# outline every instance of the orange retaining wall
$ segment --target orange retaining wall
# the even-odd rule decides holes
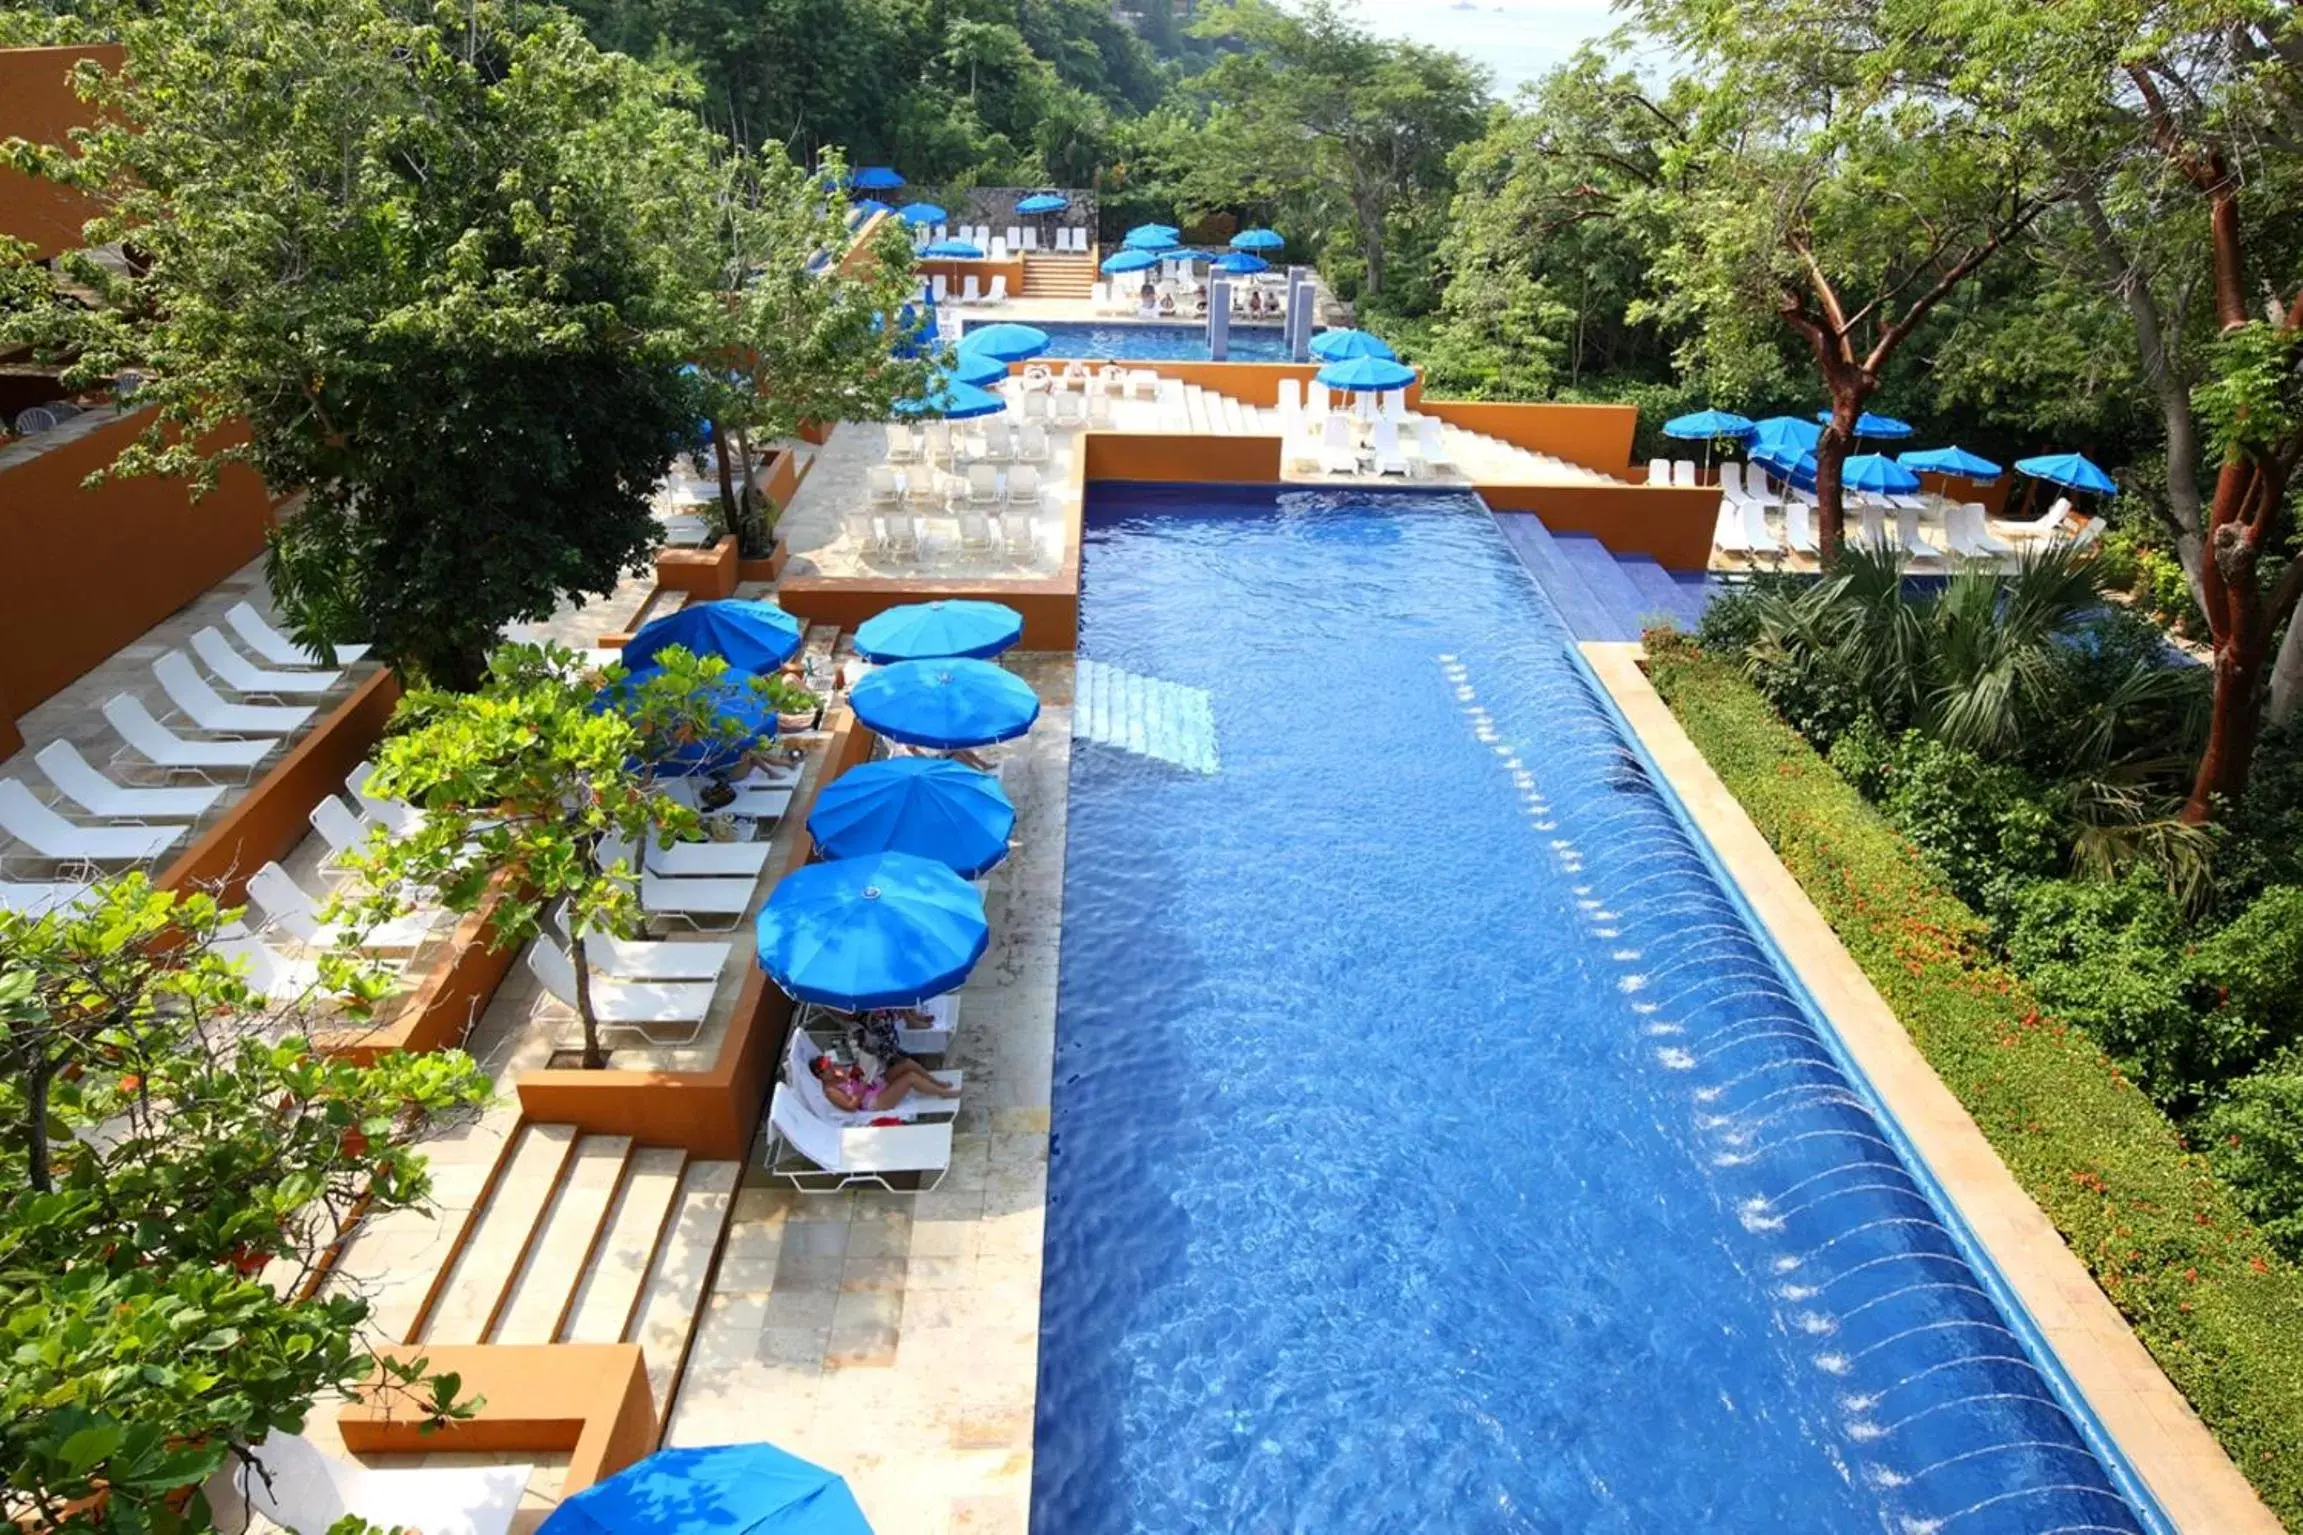
[[[412,990],[401,994],[377,1022],[328,1031],[319,1038],[321,1050],[367,1066],[389,1051],[423,1052],[461,1048],[471,1027],[503,981],[520,953],[521,944],[496,945],[493,918],[502,897],[492,893],[477,909],[460,917],[434,960]]]
[[[733,596],[738,582],[738,550],[736,536],[728,533],[706,548],[665,548],[657,550],[655,564],[658,589],[678,590],[697,600],[714,600]]]
[[[1489,435],[1521,448],[1555,457],[1619,478],[1629,477],[1633,442],[1638,422],[1638,407],[1627,404],[1507,403],[1425,400],[1421,411],[1468,431]]]
[[[106,466],[152,418],[144,411],[107,421],[0,467],[0,622],[0,694],[19,712],[39,704],[261,553],[275,506],[257,474],[241,465],[227,466],[215,490],[195,502],[182,479],[120,477],[91,490],[80,482]]]
[[[710,1069],[697,1072],[555,1069],[524,1072],[515,1083],[523,1117],[531,1122],[571,1123],[587,1134],[625,1135],[645,1144],[681,1147],[700,1159],[741,1160],[747,1157],[773,1082],[791,1018],[791,999],[769,982],[756,963],[748,966],[717,1058]],[[812,787],[786,811],[800,828],[782,872],[787,874],[806,863],[814,849],[803,824],[817,792],[849,767],[868,759],[875,737],[842,708],[834,723],[822,770]]]
[[[480,1399],[472,1418],[426,1429],[411,1405],[381,1393],[343,1405],[337,1421],[344,1447],[353,1454],[481,1453],[508,1456],[566,1452],[568,1459],[561,1496],[577,1492],[637,1462],[656,1449],[661,1433],[648,1386],[644,1356],[638,1344],[395,1346],[380,1351],[399,1359],[424,1360],[427,1373],[458,1375],[461,1397]]]
[[[310,812],[323,796],[337,791],[352,768],[369,754],[382,733],[402,692],[396,674],[379,670],[287,751],[286,755],[158,877],[161,887],[181,890],[195,885],[218,890],[226,903],[237,904],[244,898],[246,878],[265,862],[281,858],[308,833]]]
[[[1708,567],[1721,494],[1715,488],[1653,487],[1642,485],[1479,485],[1472,487],[1497,512],[1538,512],[1552,533],[1586,534],[1596,538],[1614,554],[1648,555],[1669,569],[1700,570]]]
[[[68,75],[78,60],[93,59],[112,71],[123,63],[126,51],[117,44],[0,50],[0,141],[14,136],[39,145],[65,145],[71,130],[94,122],[94,110],[73,91]],[[0,234],[32,243],[34,258],[42,261],[84,245],[83,225],[100,211],[95,201],[76,189],[0,166]]]

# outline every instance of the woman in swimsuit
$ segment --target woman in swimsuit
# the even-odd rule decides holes
[[[859,1067],[839,1065],[829,1054],[819,1054],[810,1065],[831,1104],[846,1112],[883,1111],[895,1107],[914,1091],[941,1099],[958,1098],[961,1089],[944,1084],[908,1057],[887,1062],[883,1076],[867,1076]]]

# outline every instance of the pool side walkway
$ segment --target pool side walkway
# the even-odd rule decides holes
[[[1025,1535],[1029,1527],[1073,668],[1070,653],[1010,653],[1004,660],[1039,691],[1044,709],[1031,734],[996,750],[1018,814],[1019,846],[995,874],[987,898],[993,945],[962,991],[959,1029],[944,1063],[966,1074],[949,1173],[932,1192],[801,1195],[767,1179],[754,1147],[666,1432],[666,1445],[685,1446],[766,1439],[844,1475],[876,1530],[888,1535]]]
[[[1642,652],[1636,643],[1584,643],[1581,651],[1859,1066],[2028,1312],[2102,1423],[2178,1529],[2192,1535],[2273,1535],[2282,1528],[2043,1213],[2020,1186],[1744,811],[1683,731],[1638,664]]]

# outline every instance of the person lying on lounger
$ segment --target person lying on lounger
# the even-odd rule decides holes
[[[878,1074],[880,1063],[914,1060],[913,1056],[901,1046],[897,1031],[904,1028],[932,1028],[937,1020],[926,1008],[912,1007],[897,1009],[874,1009],[849,1017],[845,1037],[851,1056],[855,1057],[867,1075]]]
[[[840,1065],[829,1054],[821,1054],[810,1065],[830,1102],[845,1112],[870,1112],[894,1108],[914,1091],[948,1100],[960,1096],[960,1089],[946,1085],[910,1059],[899,1059],[889,1064],[885,1076],[867,1076],[860,1067]]]

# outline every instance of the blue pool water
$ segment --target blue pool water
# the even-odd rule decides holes
[[[1924,1188],[1566,651],[1563,630],[1478,503],[1469,498],[1113,486],[1090,500],[1081,657],[1188,720],[1177,688],[1206,690],[1214,754],[1189,768],[1084,739],[1072,757],[1034,1505],[1044,1535],[1120,1532],[1852,1532],[1960,1535],[2157,1529],[2129,1499]],[[1078,728],[1124,735],[1116,704]]]
[[[1096,324],[1081,322],[1033,321],[1035,327],[1048,333],[1053,341],[1046,355],[1052,358],[1132,360],[1208,360],[1209,352],[1204,323],[1164,323]],[[1281,329],[1276,326],[1252,326],[1234,322],[1229,334],[1227,361],[1284,362],[1289,358]],[[969,321],[968,330],[995,321]]]

